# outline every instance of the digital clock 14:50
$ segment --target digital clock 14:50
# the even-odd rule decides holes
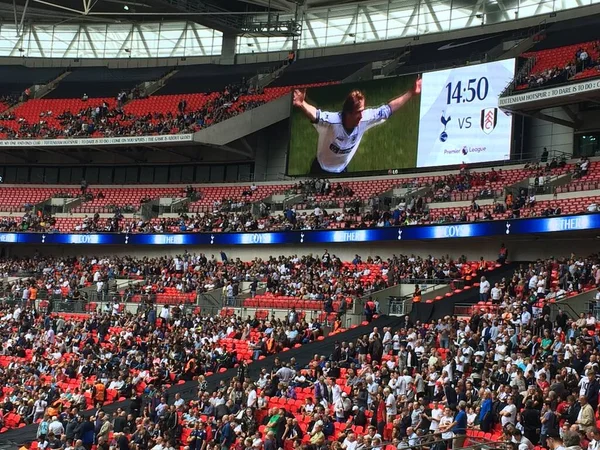
[[[489,91],[489,83],[487,77],[483,77],[478,79],[469,79],[464,88],[463,86],[463,82],[459,81],[454,84],[451,82],[446,85],[447,93],[447,104],[449,105],[454,102],[457,103],[469,103],[477,99],[481,101],[485,100]]]

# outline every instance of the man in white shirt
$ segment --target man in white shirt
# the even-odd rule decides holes
[[[490,288],[490,284],[485,277],[486,276],[482,276],[480,280],[480,301],[487,302],[489,297]]]
[[[52,433],[56,436],[61,436],[64,432],[64,428],[62,424],[58,419],[57,416],[53,416],[51,421],[48,427],[48,434]]]
[[[313,123],[319,135],[318,142],[317,155],[311,166],[311,174],[332,173],[340,173],[344,172],[357,151],[362,138],[369,129],[385,122],[390,116],[401,108],[415,95],[421,94],[421,81],[420,76],[416,81],[413,89],[377,108],[365,109],[365,97],[363,93],[357,90],[352,91],[345,100],[341,112],[330,112],[322,111],[306,102],[306,90],[296,89],[293,93],[293,105],[301,110]]]
[[[510,395],[507,399],[507,404],[500,412],[501,420],[501,424],[503,428],[509,423],[514,425],[516,420],[516,416],[517,410],[512,398]]]
[[[356,450],[358,446],[358,440],[357,442],[355,433],[349,433],[342,443],[342,449],[347,450]]]
[[[536,289],[538,280],[538,276],[534,274],[530,279],[528,285],[529,289],[532,290]]]
[[[248,388],[247,403],[247,407],[252,408],[256,408],[257,404],[257,400],[258,398],[256,389],[252,385]]]
[[[500,303],[501,298],[502,294],[502,290],[499,287],[499,283],[495,283],[494,287],[491,290],[491,296],[492,302],[496,303]]]
[[[396,399],[389,388],[384,388],[384,397],[386,398],[385,402],[386,406],[386,413],[388,417],[388,423],[392,423],[397,413],[397,406]]]
[[[526,307],[523,307],[522,310],[520,321],[522,326],[524,327],[528,326],[531,320],[531,312],[530,314]]]
[[[526,437],[522,435],[522,433],[519,429],[515,428],[513,432],[512,438],[512,442],[518,444],[518,450],[533,450],[534,446],[530,440]]]
[[[430,416],[427,416],[427,419],[430,420],[430,426],[429,428],[432,433],[435,433],[438,429],[440,420],[443,414],[443,411],[435,401],[433,405]]]

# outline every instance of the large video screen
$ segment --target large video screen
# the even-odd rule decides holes
[[[498,96],[513,78],[515,60],[508,60],[427,73],[422,76],[420,94],[412,95],[405,103],[402,96],[415,89],[418,76],[412,75],[362,82],[333,85],[297,91],[293,94],[295,99],[291,119],[290,150],[288,156],[288,174],[292,176],[355,173],[426,167],[509,159],[513,120],[498,109]]]
[[[420,113],[417,161],[417,167],[424,167],[454,165],[462,163],[479,163],[509,159],[512,135],[512,117],[502,112],[498,107],[498,97],[514,76],[515,59],[499,61],[433,72],[423,74]]]
[[[317,175],[321,173],[350,173],[376,171],[393,168],[414,168],[417,160],[416,152],[418,135],[419,109],[419,97],[414,95],[400,110],[385,120],[384,115],[380,116],[380,106],[385,106],[391,100],[414,88],[417,75],[411,75],[364,82],[331,85],[306,90],[305,102],[321,111],[319,124],[312,122],[300,108],[294,106],[291,116],[291,126],[290,149],[288,157],[288,174],[294,176],[310,174]],[[342,119],[342,111],[345,103],[351,94],[357,91],[363,94],[365,108],[360,125],[352,129],[345,128]]]

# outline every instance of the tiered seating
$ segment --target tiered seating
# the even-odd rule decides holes
[[[584,191],[598,189],[600,188],[600,161],[591,161],[588,170],[587,175],[580,178],[575,179],[565,186],[561,186],[557,188],[557,193],[569,192]]]
[[[336,80],[334,81],[320,82],[305,84],[307,83],[301,84],[282,86],[269,86],[265,88],[262,94],[243,95],[239,98],[237,104],[250,101],[257,101],[268,102],[276,99],[291,92],[295,89],[316,88],[340,83]]]
[[[194,202],[190,203],[189,207],[189,211],[193,213],[198,212],[212,211],[215,201],[220,201],[224,199],[230,199],[234,201],[239,201],[244,200],[248,202],[253,202],[258,201],[273,194],[281,192],[291,185],[272,185],[260,184],[251,196],[242,196],[242,192],[250,190],[248,185],[210,186],[202,187],[197,190],[201,193],[201,198]]]
[[[0,186],[0,211],[21,212],[25,210],[24,205],[29,204],[34,205],[51,197],[58,192],[74,192],[74,189],[61,189],[60,187],[42,188],[34,188],[25,186],[21,187],[6,187]]]
[[[106,67],[85,67],[71,69],[73,72],[68,75],[59,83],[58,87],[49,93],[46,98],[58,99],[65,98],[81,98],[85,93],[90,97],[109,97],[114,98],[117,94],[123,90],[128,90],[143,82],[157,80],[166,74],[172,68],[164,67],[125,69],[110,69]]]
[[[557,68],[561,69],[570,63],[574,63],[576,58],[576,53],[578,49],[582,48],[586,50],[593,61],[597,61],[599,54],[594,41],[578,43],[555,48],[540,50],[536,52],[525,53],[523,57],[535,58],[535,62],[531,70],[530,74],[539,74],[547,70]],[[593,68],[589,68],[576,74],[573,78],[575,80],[597,76],[599,72]],[[528,85],[520,85],[516,89],[526,89]]]
[[[64,69],[62,68],[33,68],[16,65],[9,65],[0,67],[0,79],[2,79],[2,83],[0,87],[0,95],[15,94],[19,95],[28,88],[34,85],[43,85],[57,78]]]
[[[46,122],[50,128],[62,129],[58,116],[64,112],[69,111],[75,115],[83,109],[90,107],[93,108],[101,106],[104,101],[112,108],[115,104],[115,100],[111,98],[91,98],[86,101],[84,101],[79,98],[52,99],[48,98],[42,98],[40,99],[33,99],[26,102],[19,106],[13,111],[17,119],[24,118],[28,124],[34,124],[42,120]],[[19,131],[20,125],[19,120],[13,120],[11,121],[0,121],[0,126],[4,126],[10,128],[15,131]],[[0,138],[6,138],[6,135],[0,135]],[[94,135],[99,136],[99,132]],[[48,115],[49,111],[52,114]]]
[[[280,77],[273,82],[270,86],[276,86],[297,85],[303,83],[317,83],[331,81],[340,81],[356,72],[362,68],[367,64],[377,60],[392,59],[397,56],[393,50],[383,50],[379,52],[364,52],[353,54],[351,59],[346,55],[335,55],[323,57],[299,59],[290,66],[285,69]]]
[[[94,195],[94,200],[82,204],[82,206],[73,209],[73,213],[82,213],[111,212],[107,206],[112,205],[121,207],[129,205],[135,208],[139,207],[141,200],[145,198],[155,199],[160,197],[171,198],[178,198],[185,197],[184,189],[181,185],[177,187],[171,187],[151,188],[147,187],[139,188],[135,187],[127,188],[109,188],[105,189],[95,188],[88,191]],[[102,192],[105,198],[97,198],[98,192]]]
[[[451,201],[460,201],[473,200],[480,193],[482,189],[487,188],[491,189],[495,196],[502,196],[504,188],[519,182],[533,175],[531,171],[523,169],[511,169],[507,170],[497,170],[499,178],[497,181],[489,182],[490,181],[475,185],[461,192],[452,191],[451,197]],[[429,176],[427,177],[419,177],[417,180],[420,185],[431,185],[446,178],[443,176]]]
[[[124,111],[129,114],[133,114],[137,116],[142,116],[149,113],[158,112],[165,114],[170,113],[175,116],[179,114],[178,107],[179,102],[184,99],[187,101],[187,111],[192,111],[200,109],[209,101],[216,97],[216,93],[205,94],[199,93],[191,94],[163,95],[157,95],[142,99],[137,99],[132,101],[124,106]]]
[[[179,291],[175,288],[171,287],[165,287],[165,292],[157,293],[155,294],[156,302],[157,304],[161,304],[178,305],[182,303],[186,304],[190,304],[195,303],[197,296],[195,293],[184,293]],[[141,302],[143,296],[139,295],[135,295],[131,298],[133,302]]]
[[[318,194],[314,196],[317,201],[325,202],[330,201],[335,201],[341,203],[347,202],[353,200],[367,200],[393,188],[405,182],[410,181],[407,179],[388,178],[384,179],[377,179],[365,181],[343,181],[339,182],[340,186],[352,189],[353,195],[348,197],[335,195],[334,188],[338,183],[334,180],[332,182],[332,189],[330,193],[325,195]],[[302,209],[304,205],[298,205],[296,209]]]
[[[533,208],[528,211],[528,208],[525,209],[524,214],[526,216],[533,214],[534,215],[539,215],[546,209],[552,207],[560,207],[563,215],[568,214],[574,214],[586,212],[589,205],[593,203],[600,204],[600,196],[589,196],[587,197],[579,197],[567,199],[549,200],[541,201],[536,203]]]
[[[264,337],[264,333],[251,329],[248,340],[228,338],[221,339],[216,343],[229,352],[235,352],[238,360],[243,360],[248,363],[253,360],[253,354],[248,345],[249,342],[256,342]],[[67,378],[56,381],[52,375],[41,374],[39,378],[42,385],[46,385],[56,382],[59,392],[72,392],[82,387],[82,383],[91,386],[96,380],[95,375],[84,377],[80,375],[72,379]],[[4,414],[4,425],[0,430],[0,434],[12,428],[19,428],[25,426],[23,418],[14,412]],[[0,355],[0,367],[6,367],[13,362],[24,364],[31,362],[33,355],[33,350],[27,348],[25,358]],[[110,337],[120,335],[126,328],[113,326],[108,329],[108,334],[100,345],[107,348],[115,347]],[[76,323],[80,323],[89,318],[89,314],[80,314],[58,313],[53,316],[59,315],[68,320]],[[107,389],[107,394],[104,406],[108,405],[116,401],[124,401],[125,397],[119,397],[116,390]],[[88,409],[95,407],[92,397],[91,389],[84,392]],[[0,391],[0,402],[7,395],[12,393],[14,387],[4,386]],[[62,361],[67,362],[76,357],[75,353],[64,353],[61,357]],[[145,381],[141,381],[135,387],[137,393],[141,394],[147,385]],[[93,329],[92,334],[93,339],[98,342],[97,330]],[[139,370],[131,369],[129,371],[132,376],[138,376]],[[60,400],[63,407],[69,407],[70,403],[65,400]],[[175,383],[175,373],[170,373],[171,382]],[[207,376],[212,376],[213,372],[206,372]],[[138,336],[137,340],[138,344],[142,342]],[[185,383],[181,379],[178,384]],[[168,388],[170,384],[163,385]],[[226,371],[223,367],[220,371]]]
[[[461,289],[455,283],[456,279],[450,284],[451,290],[443,296],[438,296],[433,299],[427,300],[426,303],[431,303],[444,300],[444,299],[460,293],[474,289],[479,287],[479,282],[476,281],[478,272],[482,267],[484,273],[490,272],[503,266],[495,261],[479,261],[472,261],[468,262],[461,267],[461,278],[463,286]],[[421,299],[414,298],[412,302],[420,302]]]
[[[209,64],[180,66],[176,67],[177,73],[170,77],[166,85],[158,93],[162,95],[171,94],[186,94],[192,92],[204,92],[204,93],[222,90],[226,86],[232,84],[239,84],[244,77],[247,81],[256,75],[260,71],[264,71],[274,66],[274,63],[258,63],[256,64],[247,64],[227,65]]]
[[[244,307],[261,307],[279,309],[291,309],[293,306],[297,311],[316,310],[321,310],[323,307],[323,301],[317,300],[304,300],[291,296],[276,296],[272,294],[261,294],[249,299],[244,300]],[[333,302],[334,310],[337,311],[342,300],[337,300]],[[351,304],[352,299],[348,297],[344,300]]]

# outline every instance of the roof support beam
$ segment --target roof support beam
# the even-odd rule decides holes
[[[0,154],[3,154],[21,161],[25,163],[31,163],[31,159],[25,156],[22,156],[15,151],[1,150],[0,149]]]
[[[529,114],[527,113],[521,113],[524,115],[528,115],[531,117],[536,118],[556,124],[575,129],[577,128],[577,124],[564,119],[557,118],[541,112],[534,112]]]

